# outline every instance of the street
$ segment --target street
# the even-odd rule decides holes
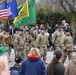
[[[14,64],[14,50],[12,48],[10,57],[11,63],[10,61],[9,65],[11,68]],[[48,51],[47,56],[47,61],[50,63],[53,57],[53,51]],[[69,62],[68,57],[66,61],[65,60],[65,64],[66,66]],[[76,55],[76,51],[75,53],[74,51],[73,56]]]

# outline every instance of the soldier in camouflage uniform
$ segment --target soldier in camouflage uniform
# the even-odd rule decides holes
[[[32,36],[29,34],[29,30],[26,30],[26,34],[25,32],[24,37],[25,42],[24,40],[25,44],[26,56],[27,56],[30,50],[31,46],[31,44],[33,40]]]
[[[43,27],[41,30],[41,32],[38,36],[36,40],[36,43],[37,47],[41,48],[40,49],[41,57],[43,57],[44,61],[46,62],[47,49],[47,47],[49,44],[49,42],[47,36],[45,35],[45,31]]]
[[[62,42],[62,37],[64,36],[64,32],[62,30],[60,26],[58,26],[57,30],[53,33],[52,38],[52,43],[54,44],[55,48],[55,49],[60,50],[62,50],[62,45],[61,40]]]
[[[36,39],[38,35],[38,32],[35,27],[32,27],[30,31],[31,36]]]
[[[14,42],[13,43],[14,46],[15,58],[17,54],[16,55],[17,51],[17,46],[18,45],[14,44],[17,39],[18,35],[19,37],[19,32],[17,28],[16,32],[13,37],[14,38]]]
[[[8,58],[10,62],[10,58],[9,58],[11,51],[11,46],[13,43],[13,39],[11,35],[10,36],[8,31],[7,30],[3,36],[2,43],[2,44],[7,47],[9,48],[8,54]]]
[[[32,27],[32,29],[30,31],[30,35],[31,35],[33,39],[32,43],[32,47],[36,46],[35,45],[35,41],[38,35],[38,31],[34,28],[36,27]]]
[[[19,56],[24,59],[26,57],[26,53],[24,49],[25,44],[24,43],[24,39],[23,30],[21,29],[19,29],[19,33],[15,39],[14,42],[14,46],[17,48],[16,53],[16,54],[14,55]]]
[[[74,49],[73,40],[73,39],[70,34],[70,32],[71,31],[67,30],[66,29],[65,34],[63,37],[62,43],[63,47],[62,45],[63,49],[63,53],[64,55],[62,63],[64,63],[67,57],[67,55],[70,61],[72,57],[73,47]]]

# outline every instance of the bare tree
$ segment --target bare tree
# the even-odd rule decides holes
[[[71,20],[71,24],[75,25],[76,23],[76,16],[75,18],[76,14],[76,0],[59,0],[60,3],[62,8],[67,12],[70,12],[72,17]]]
[[[76,0],[59,0],[59,1],[61,5],[65,11],[68,11],[69,8],[70,12],[75,13],[76,11]],[[67,9],[67,7],[68,7],[68,8]]]

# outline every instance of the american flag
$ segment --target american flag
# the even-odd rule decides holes
[[[4,1],[0,3],[0,20],[5,19],[9,18],[8,17],[8,12],[7,5],[6,1]]]

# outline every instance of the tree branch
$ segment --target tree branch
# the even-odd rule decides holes
[[[72,4],[68,2],[70,1],[66,0],[65,1],[69,8],[72,13],[75,13],[75,6]],[[73,0],[72,0],[73,2],[75,1]]]
[[[64,0],[59,0],[60,3],[63,9],[67,12],[67,9],[65,5],[63,4]]]

